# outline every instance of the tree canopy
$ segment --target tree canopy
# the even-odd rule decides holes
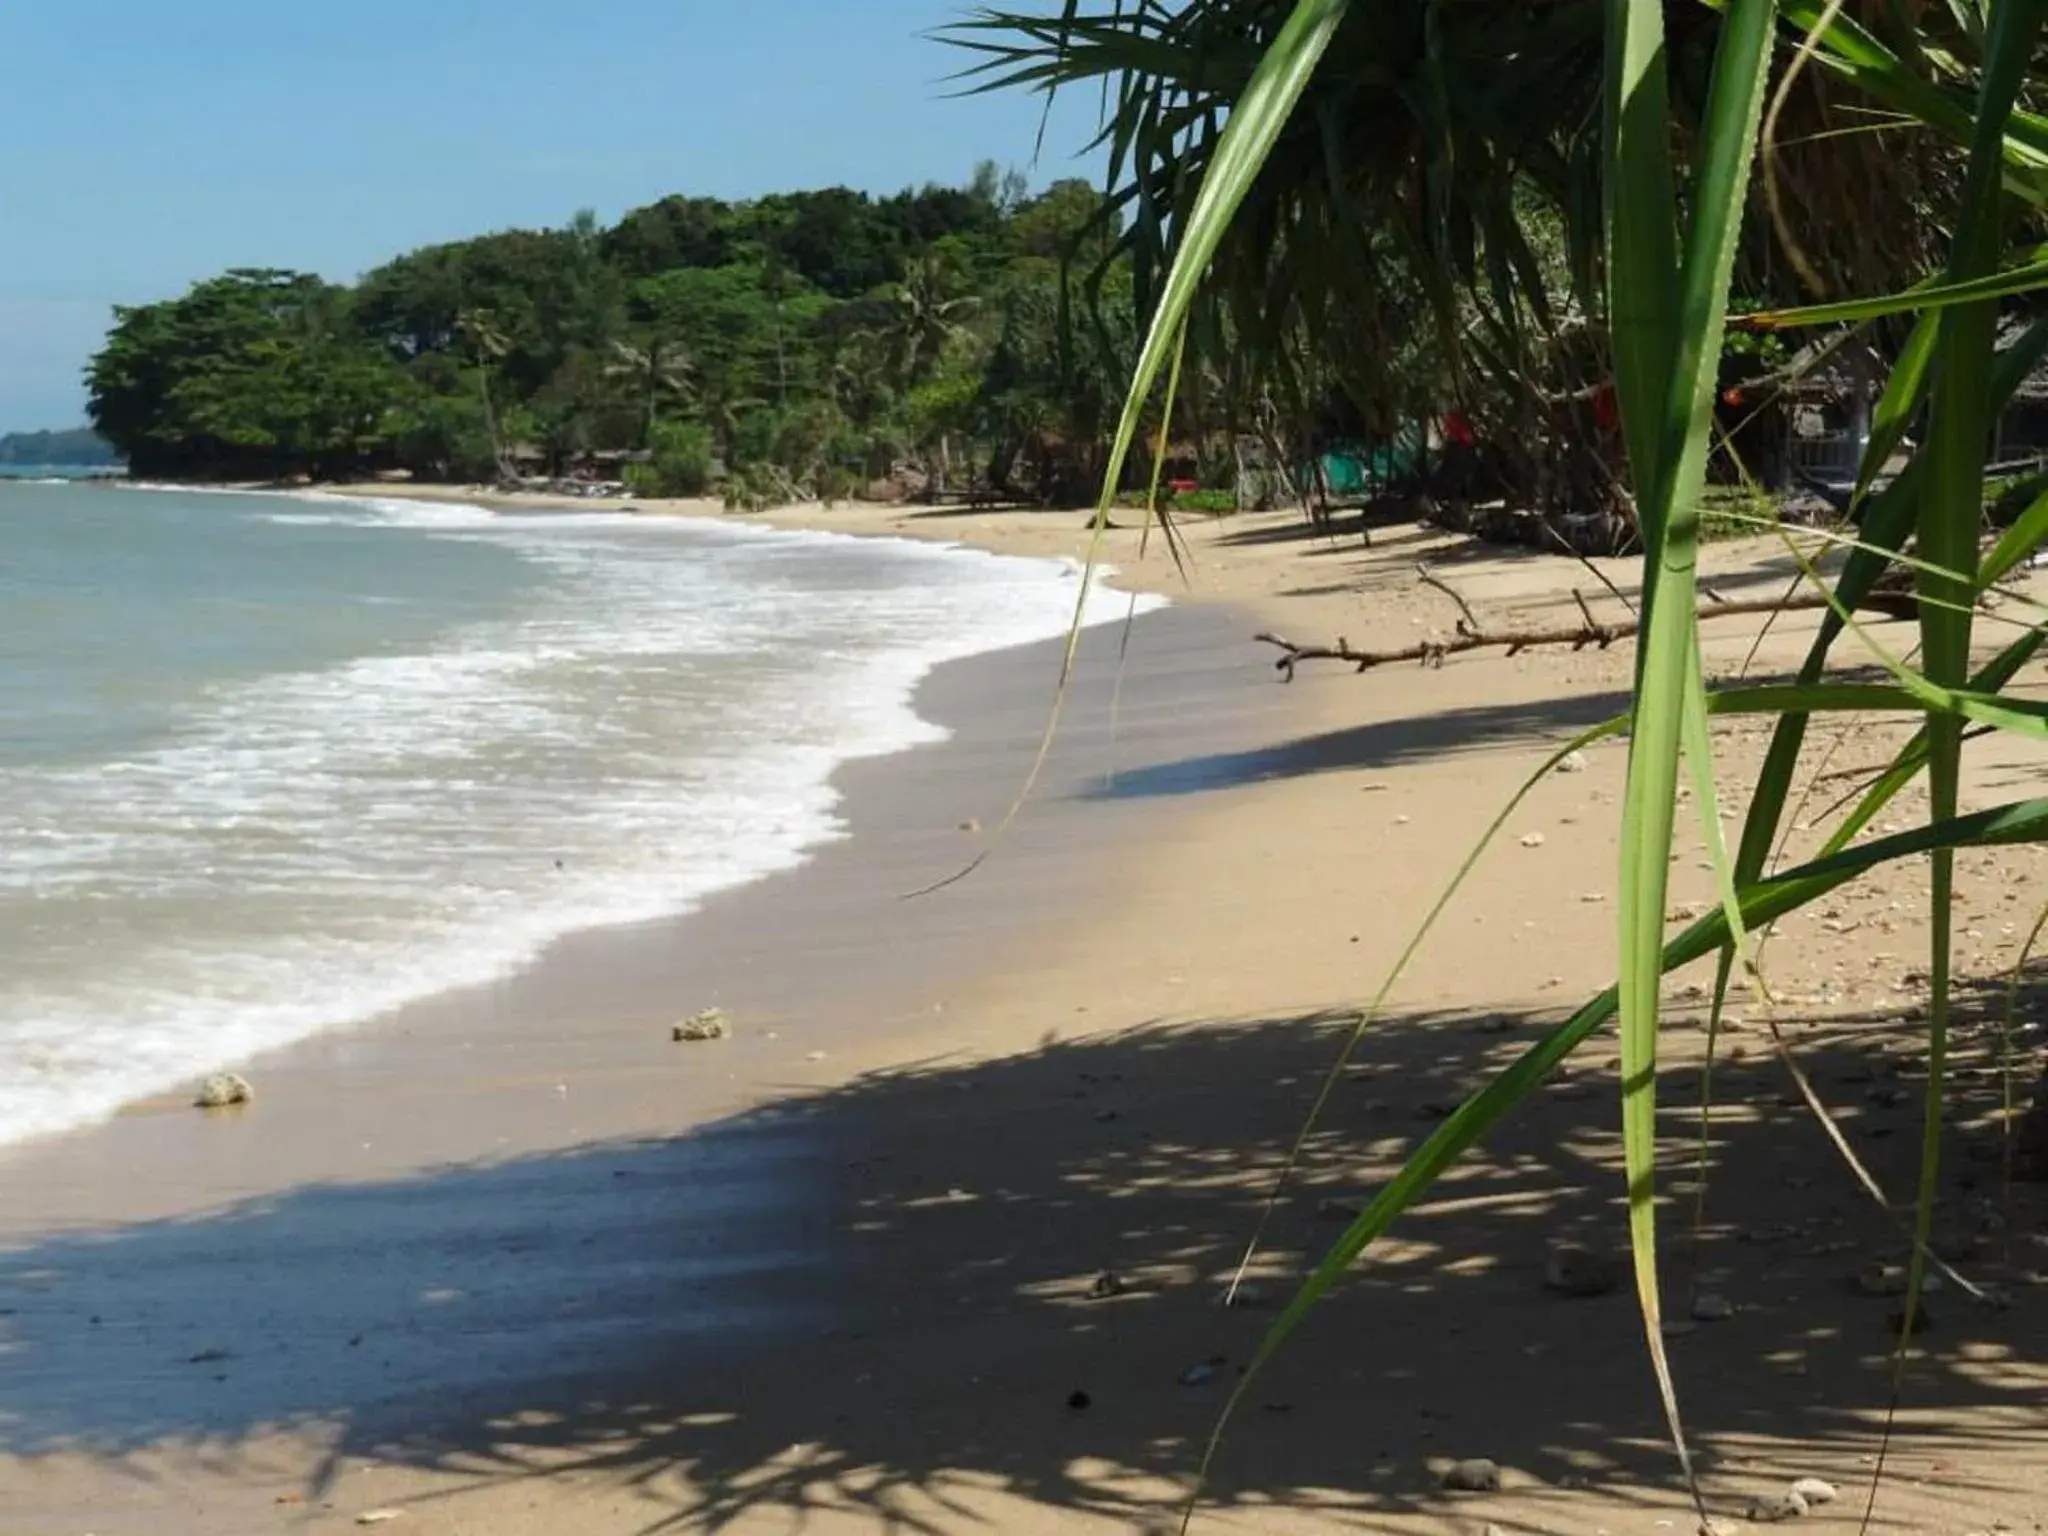
[[[338,477],[382,469],[470,481],[536,465],[558,474],[595,456],[633,459],[646,489],[700,488],[715,474],[768,476],[798,491],[849,488],[911,461],[1043,494],[1086,489],[1107,410],[1131,364],[1135,295],[1107,200],[1085,181],[1062,181],[1036,193],[987,165],[964,187],[930,186],[883,198],[839,187],[736,202],[677,195],[631,212],[608,228],[586,213],[560,229],[504,231],[408,252],[344,286],[298,271],[232,269],[167,302],[123,308],[88,371],[92,421],[142,475],[209,478]]]

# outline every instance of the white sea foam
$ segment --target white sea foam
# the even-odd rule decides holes
[[[940,662],[1059,635],[1074,614],[1079,568],[928,545],[754,529],[612,512],[506,515],[460,504],[305,497],[267,503],[261,517],[280,527],[394,529],[509,548],[546,578],[516,616],[459,626],[428,647],[227,681],[202,693],[146,750],[13,768],[0,785],[0,895],[18,962],[0,980],[0,1140],[61,1130],[249,1054],[517,968],[566,931],[686,911],[710,893],[792,866],[843,831],[829,777],[843,762],[942,739],[910,706],[915,685]],[[1127,599],[1107,591],[1090,596],[1089,622],[1123,616]]]

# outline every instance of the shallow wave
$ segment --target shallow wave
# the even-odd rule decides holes
[[[0,1140],[61,1130],[249,1054],[516,969],[573,930],[685,912],[710,894],[792,866],[844,831],[830,777],[845,762],[944,738],[910,707],[915,686],[940,662],[1059,635],[1075,612],[1080,574],[1074,563],[1009,559],[948,547],[613,513],[511,516],[461,504],[303,496],[262,516],[271,521],[319,518],[506,545],[547,574],[543,598],[516,618],[460,628],[430,649],[225,686],[208,693],[169,740],[114,761],[7,774],[0,820],[0,894],[10,952],[27,958],[0,985]],[[1128,598],[1101,591],[1086,606],[1090,623],[1123,616]]]

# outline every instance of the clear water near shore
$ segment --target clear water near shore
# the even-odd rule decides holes
[[[506,516],[458,505],[212,494],[0,483],[0,955],[0,1141],[61,1129],[258,1050],[516,968],[565,931],[682,912],[708,893],[790,866],[840,831],[829,777],[840,763],[940,738],[909,706],[916,683],[939,662],[1063,633],[1080,593],[1073,567],[931,546],[610,513]],[[1129,600],[1105,591],[1089,598],[1090,621],[1121,618]]]

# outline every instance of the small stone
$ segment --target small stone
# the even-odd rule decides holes
[[[376,1509],[357,1514],[355,1523],[359,1525],[374,1525],[391,1522],[403,1518],[404,1512],[400,1509]]]
[[[1070,1410],[1079,1411],[1089,1408],[1092,1404],[1092,1396],[1086,1390],[1076,1389],[1067,1396],[1066,1405]]]
[[[1615,1257],[1575,1243],[1558,1242],[1551,1245],[1546,1256],[1543,1278],[1545,1287],[1571,1297],[1588,1298],[1606,1295],[1619,1287],[1623,1269]]]
[[[1773,1523],[1805,1516],[1808,1512],[1808,1504],[1796,1491],[1758,1495],[1750,1500],[1747,1511],[1747,1518],[1754,1522]]]
[[[1589,762],[1584,753],[1578,750],[1573,750],[1565,755],[1557,764],[1556,771],[1561,774],[1576,774],[1585,772],[1589,766]]]
[[[246,1079],[234,1073],[221,1073],[205,1078],[195,1100],[195,1108],[214,1109],[249,1103],[253,1098],[253,1089]]]
[[[1501,1487],[1501,1469],[1494,1461],[1484,1458],[1466,1458],[1453,1463],[1440,1474],[1440,1485],[1445,1491],[1460,1492],[1495,1492]]]
[[[1801,1498],[1811,1508],[1835,1502],[1839,1493],[1831,1483],[1816,1477],[1804,1477],[1792,1483],[1791,1492]]]
[[[673,1041],[680,1043],[697,1043],[724,1040],[730,1037],[732,1030],[729,1016],[719,1007],[706,1008],[675,1025],[672,1032]]]
[[[1545,835],[1540,832],[1530,832],[1521,836],[1520,843],[1522,847],[1530,849],[1542,847],[1546,841]]]
[[[1206,1385],[1214,1380],[1219,1366],[1224,1362],[1219,1357],[1190,1366],[1177,1377],[1180,1385],[1189,1387]]]
[[[1852,1283],[1862,1294],[1878,1297],[1900,1296],[1906,1293],[1908,1282],[1908,1270],[1906,1265],[1874,1260],[1855,1275]]]
[[[1129,1289],[1126,1283],[1114,1270],[1105,1270],[1096,1276],[1090,1287],[1088,1294],[1093,1299],[1106,1299],[1122,1295]]]
[[[815,1050],[806,1054],[805,1061],[813,1063],[822,1063],[828,1058],[823,1050]]]
[[[974,834],[983,831],[982,822],[977,818],[969,818],[958,824],[958,830],[964,833]]]
[[[1247,1282],[1227,1291],[1223,1298],[1223,1305],[1228,1308],[1247,1309],[1263,1307],[1269,1299],[1263,1287]]]
[[[1725,1320],[1733,1315],[1735,1308],[1724,1296],[1704,1291],[1693,1298],[1690,1309],[1690,1315],[1694,1320],[1702,1322],[1716,1322]]]
[[[1717,1516],[1709,1516],[1698,1526],[1699,1536],[1735,1536],[1739,1529],[1736,1522]]]

